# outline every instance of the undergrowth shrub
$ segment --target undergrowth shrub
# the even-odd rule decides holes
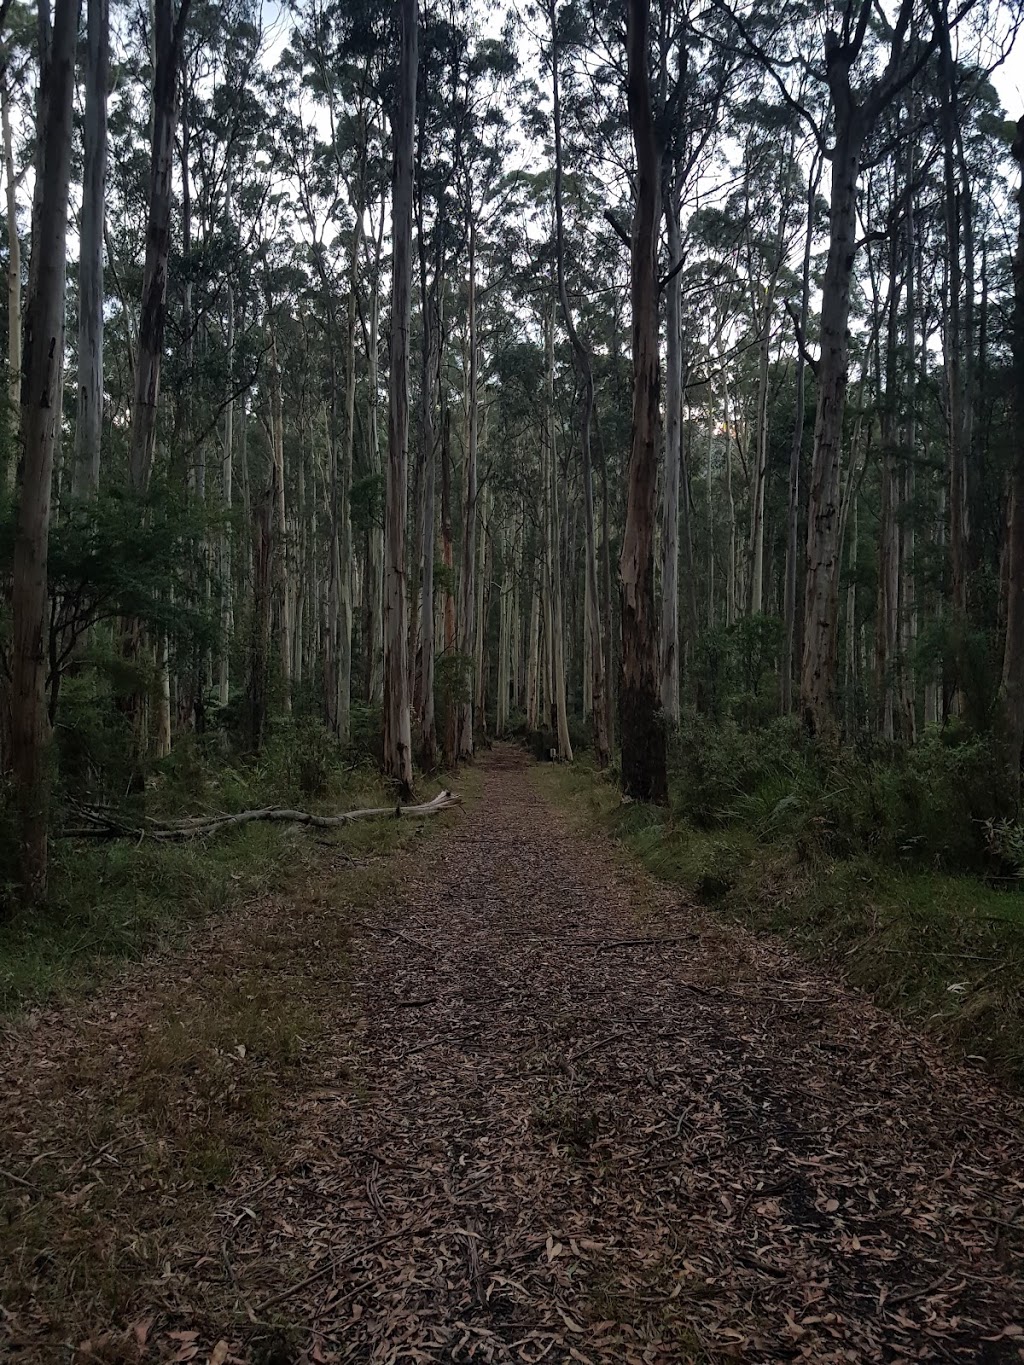
[[[910,749],[868,743],[828,752],[803,736],[796,721],[778,718],[758,731],[746,730],[731,716],[718,725],[701,715],[686,715],[671,755],[673,808],[677,815],[701,831],[743,825],[763,841],[792,840],[805,857],[818,851],[830,857],[849,858],[866,853],[943,868],[977,868],[989,861],[991,839],[985,833],[1000,808],[999,793],[992,779],[994,760],[989,740],[962,732],[954,736],[931,733]]]

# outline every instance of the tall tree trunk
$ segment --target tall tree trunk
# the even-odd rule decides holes
[[[109,29],[108,0],[87,0],[87,51],[85,104],[83,194],[80,236],[78,356],[78,393],[73,490],[78,497],[96,490],[99,480],[103,408],[103,236],[107,151],[107,89],[109,69]]]
[[[707,434],[705,474],[705,506],[708,540],[707,570],[708,574],[707,629],[712,631],[715,621],[715,528],[713,486],[713,465],[715,416],[714,387],[709,377],[708,388]]]
[[[972,346],[973,237],[970,180],[958,151],[960,110],[957,92],[958,73],[951,46],[948,4],[933,6],[939,42],[940,68],[940,120],[942,137],[948,292],[942,336],[945,373],[948,441],[949,511],[949,562],[956,669],[954,707],[959,713],[963,704],[964,644],[968,621],[967,583],[969,526],[968,511],[968,461],[972,440],[973,414]]]
[[[7,392],[9,409],[7,427],[10,455],[5,476],[8,488],[13,489],[16,481],[18,439],[20,423],[22,368],[22,312],[21,247],[17,223],[17,180],[15,172],[8,78],[6,74],[0,82],[0,121],[2,125],[6,202],[8,251],[7,284],[8,306],[8,361]]]
[[[473,679],[475,726],[480,735],[486,736],[486,625],[489,603],[489,574],[488,569],[491,550],[490,528],[491,500],[489,486],[485,484],[482,491],[476,591],[474,638],[475,644]]]
[[[607,460],[602,450],[602,545],[603,595],[603,620],[602,624],[604,648],[607,665],[605,699],[605,727],[610,754],[614,749],[614,691],[612,603],[612,577],[610,519]]]
[[[609,739],[606,731],[604,697],[605,687],[605,668],[600,626],[592,463],[591,435],[595,393],[592,368],[588,351],[576,329],[566,286],[564,261],[565,251],[561,114],[559,81],[556,0],[551,0],[549,11],[551,34],[553,112],[555,163],[554,185],[557,281],[562,314],[583,388],[581,420],[581,450],[584,493],[586,578],[585,601],[586,618],[585,639],[589,649],[584,665],[590,680],[588,691],[592,707],[595,755],[599,766],[605,768],[610,758]]]
[[[907,161],[905,195],[903,245],[906,288],[906,302],[904,314],[903,370],[904,400],[902,503],[908,511],[913,508],[915,499],[915,462],[917,455],[917,411],[915,316],[915,235],[913,210],[915,189],[915,149],[913,136],[907,139]],[[915,526],[912,514],[902,517],[899,552],[899,579],[900,589],[899,618],[901,663],[900,674],[900,707],[903,738],[910,744],[917,738],[917,713],[915,667],[914,659],[917,639],[917,600],[915,576]]]
[[[878,549],[878,594],[876,616],[876,687],[879,705],[878,730],[883,739],[891,743],[895,737],[894,684],[899,623],[899,529],[896,454],[899,407],[897,333],[898,328],[899,284],[897,273],[898,238],[894,230],[890,233],[887,266],[889,290],[886,308],[885,380],[881,425],[882,455],[880,472],[881,484],[881,508]]]
[[[731,626],[735,623],[737,614],[737,550],[736,505],[733,476],[733,435],[730,429],[728,384],[723,386],[724,422],[726,449],[726,498],[728,513],[728,551],[726,581],[726,625]]]
[[[435,402],[440,326],[434,315],[436,287],[432,290],[427,288],[425,250],[421,217],[420,234],[420,284],[422,325],[421,422],[420,438],[423,444],[422,479],[422,537],[421,605],[422,665],[420,676],[421,700],[421,763],[427,771],[433,770],[437,761],[437,745],[434,688],[435,656],[434,571],[435,539]]]
[[[783,714],[789,714],[793,708],[793,684],[797,604],[797,586],[800,471],[806,403],[806,338],[809,313],[811,256],[814,233],[814,209],[822,165],[821,158],[816,157],[808,181],[806,222],[801,280],[801,295],[797,337],[796,402],[793,434],[790,451],[787,516],[787,541],[784,598],[784,641],[782,675],[781,706]]]
[[[349,261],[349,285],[346,322],[345,413],[345,431],[335,488],[337,564],[334,570],[337,626],[335,678],[335,713],[338,738],[343,745],[349,743],[351,723],[351,675],[353,606],[351,492],[355,440],[356,350],[358,279],[362,234],[362,205],[357,203]],[[375,368],[370,381],[376,385]],[[371,392],[371,403],[375,405],[375,397]]]
[[[549,606],[550,701],[551,726],[557,737],[558,756],[560,761],[573,762],[573,754],[568,726],[564,635],[561,548],[561,529],[558,462],[556,445],[554,387],[554,310],[545,318],[545,340],[547,375],[547,539],[547,571]]]
[[[172,746],[171,687],[169,652],[169,643],[166,633],[161,633],[156,652],[156,669],[158,681],[158,692],[156,700],[156,721],[154,737],[154,755],[158,758],[165,758],[170,755]]]
[[[859,671],[858,648],[857,578],[856,574],[858,551],[858,502],[855,496],[852,503],[852,520],[848,554],[848,567],[849,573],[846,604],[845,663],[846,714],[846,732],[851,735],[856,731],[857,711],[857,690]]]
[[[678,728],[680,717],[679,612],[678,593],[679,559],[680,474],[682,459],[682,413],[683,379],[681,294],[681,278],[678,268],[682,257],[678,206],[676,202],[674,188],[670,186],[665,205],[668,246],[668,264],[672,277],[667,285],[666,320],[665,460],[663,486],[661,669],[661,703],[668,723]]]
[[[454,671],[457,662],[458,634],[454,585],[454,544],[452,514],[450,426],[450,410],[447,403],[445,386],[440,388],[441,442],[441,503],[440,518],[442,563],[445,571],[442,601],[442,630],[443,654],[447,664],[447,682],[444,693],[445,703],[443,750],[445,767],[454,767],[458,757],[458,732],[457,677]]]
[[[228,373],[228,396],[225,408],[221,468],[221,484],[223,511],[229,518],[233,501],[233,459],[235,403],[234,392],[235,315],[234,292],[230,276],[226,286],[227,333],[226,342]],[[226,524],[221,530],[219,544],[220,606],[221,637],[218,672],[218,699],[221,706],[227,705],[230,698],[230,651],[233,626],[232,563],[230,530]],[[226,217],[230,222],[231,185],[229,168],[225,192],[226,202]]]
[[[837,136],[832,161],[829,247],[822,293],[815,430],[808,512],[803,654],[800,696],[802,716],[809,730],[827,737],[834,734],[840,550],[840,475],[842,432],[848,376],[850,291],[856,248],[856,192],[864,127],[861,115],[838,81],[839,93],[836,103]]]
[[[774,278],[764,305],[765,316],[758,351],[759,357],[756,402],[756,419],[754,477],[751,516],[750,559],[751,571],[749,601],[750,615],[757,615],[763,613],[764,581],[764,532],[769,430],[768,425],[768,411],[771,333],[771,308],[774,292]]]
[[[533,734],[540,729],[541,716],[540,701],[540,681],[541,587],[540,576],[538,572],[539,565],[535,564],[533,573],[529,624],[526,692],[526,723],[528,733]]]
[[[368,530],[367,578],[366,585],[368,609],[365,647],[368,655],[368,700],[374,705],[382,703],[384,694],[384,654],[385,566],[384,529],[374,517]],[[367,361],[369,398],[368,438],[366,443],[367,463],[371,476],[378,480],[382,473],[378,424],[378,361],[380,298],[379,280],[382,254],[383,228],[383,207],[375,244],[373,263],[373,285],[370,298],[370,323]]]
[[[258,755],[263,748],[269,701],[269,664],[273,599],[274,525],[277,467],[272,450],[272,439],[268,437],[268,464],[269,481],[253,500],[253,604],[247,687],[247,711],[249,744],[252,752]]]
[[[274,536],[275,561],[274,572],[279,613],[279,658],[283,691],[283,708],[287,714],[291,711],[292,668],[293,602],[290,538],[286,516],[283,395],[281,371],[275,334],[272,330],[270,346],[270,423],[271,447],[274,466],[275,519]]]
[[[468,434],[464,474],[462,561],[461,565],[458,646],[466,676],[459,682],[460,700],[458,711],[458,758],[472,758],[474,745],[474,724],[471,668],[475,652],[474,620],[477,518],[478,376],[478,350],[476,304],[476,229],[471,186],[467,184],[466,205],[468,240],[468,306],[467,422]]]
[[[667,761],[665,728],[660,706],[658,640],[654,598],[654,536],[657,471],[657,435],[659,412],[658,286],[657,258],[660,216],[659,155],[651,102],[648,67],[649,0],[627,0],[627,100],[630,126],[636,152],[636,198],[631,241],[631,280],[633,389],[630,460],[628,465],[626,512],[620,563],[621,615],[621,679],[619,697],[623,789],[628,796],[661,802],[667,801]]]
[[[513,618],[514,614],[513,588],[515,560],[515,539],[511,542],[506,529],[499,525],[496,538],[501,560],[501,576],[499,592],[499,632],[497,670],[497,688],[495,718],[495,733],[498,738],[504,737],[508,728],[510,695],[514,668],[512,658],[514,646]]]
[[[129,436],[129,475],[132,488],[139,493],[147,490],[154,456],[164,331],[166,319],[167,269],[171,243],[171,211],[173,195],[174,139],[179,107],[178,86],[184,32],[190,0],[181,0],[176,19],[172,0],[153,0],[153,40],[155,61],[152,114],[152,138],[148,212],[141,309],[135,370],[135,387]]]
[[[27,302],[22,422],[24,458],[13,565],[13,605],[11,677],[12,761],[19,815],[19,874],[24,902],[35,905],[46,899],[49,786],[47,768],[46,668],[48,653],[48,596],[47,573],[52,471],[63,357],[67,222],[72,139],[72,104],[79,11],[79,0],[57,0],[51,27],[49,0],[38,0],[40,75],[37,101],[36,194]]]
[[[1014,457],[1010,501],[1008,592],[1001,695],[1003,752],[1007,780],[1011,796],[1019,802],[1022,752],[1024,748],[1024,122],[1023,118],[1018,124],[1013,146],[1013,155],[1023,180],[1017,194],[1018,212],[1018,233],[1016,250],[1013,260],[1014,300],[1011,340],[1013,367],[1013,402],[1016,419],[1014,430]]]
[[[409,686],[405,548],[409,422],[409,375],[411,300],[413,181],[417,71],[417,0],[400,0],[400,55],[393,130],[394,152],[392,219],[392,286],[387,483],[386,496],[384,652],[384,759],[386,771],[398,784],[402,799],[410,799],[412,788],[412,758]]]
[[[339,707],[341,691],[340,672],[342,658],[341,619],[342,576],[340,552],[340,522],[342,514],[338,431],[337,426],[337,367],[333,354],[330,359],[330,406],[324,403],[322,415],[327,462],[327,477],[325,483],[326,508],[329,528],[325,609],[324,696],[324,718],[328,729],[340,739],[340,722]]]

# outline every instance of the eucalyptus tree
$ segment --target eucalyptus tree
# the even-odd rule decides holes
[[[451,173],[455,148],[450,104],[457,91],[457,74],[462,57],[463,35],[456,17],[439,6],[425,7],[420,16],[420,78],[417,83],[416,162],[414,180],[420,342],[419,395],[416,472],[413,484],[419,494],[414,512],[416,531],[412,568],[419,577],[419,595],[410,619],[410,668],[414,711],[419,720],[421,762],[429,770],[437,764],[438,746],[435,701],[437,655],[454,651],[454,614],[446,609],[452,601],[453,540],[450,513],[450,433],[443,379],[450,340],[447,313],[450,273],[466,238],[462,207]],[[435,619],[437,540],[439,530],[444,607],[439,620]],[[437,455],[442,463],[440,497],[437,485]]]
[[[662,187],[666,230],[664,275],[660,286],[665,298],[665,442],[661,558],[661,699],[667,721],[678,726],[680,715],[680,670],[679,543],[681,510],[688,518],[690,493],[682,443],[684,394],[688,370],[684,324],[682,276],[689,248],[687,223],[698,189],[721,172],[721,149],[716,136],[735,66],[735,57],[720,35],[721,17],[713,5],[681,4],[668,0],[660,6],[656,43],[655,108],[661,133]],[[697,619],[691,537],[687,520],[683,535],[686,638],[691,647],[696,643]]]
[[[516,84],[519,66],[506,28],[499,37],[482,36],[469,12],[462,12],[453,31],[456,46],[452,62],[452,90],[450,107],[453,170],[460,200],[465,246],[465,362],[463,367],[465,432],[462,487],[462,524],[457,621],[457,649],[462,668],[468,672],[476,655],[476,606],[478,587],[479,466],[481,357],[479,331],[479,300],[488,284],[480,279],[481,247],[486,247],[486,232],[501,211],[507,189],[501,173],[510,150],[511,126],[507,104]],[[454,738],[459,759],[473,755],[475,723],[473,690],[467,678],[460,686]]]
[[[1011,793],[1019,801],[1022,755],[1024,748],[1024,122],[1017,122],[1012,151],[1021,179],[1017,194],[1018,221],[1016,246],[1013,258],[1013,304],[1011,342],[1012,370],[1012,402],[1017,428],[1012,460],[1007,538],[1007,603],[1001,686],[1001,718],[1003,759]]]
[[[550,57],[554,151],[554,209],[556,274],[561,312],[582,386],[581,430],[580,434],[585,524],[585,592],[586,614],[584,635],[589,656],[584,666],[589,669],[589,697],[594,726],[594,747],[599,766],[606,766],[610,757],[605,704],[606,671],[601,634],[593,488],[592,427],[595,396],[593,371],[588,348],[577,329],[566,285],[563,189],[563,147],[559,71],[559,18],[556,0],[549,0]]]
[[[99,481],[103,411],[103,338],[104,316],[103,236],[107,159],[107,107],[109,72],[109,0],[88,0],[85,85],[83,187],[80,232],[78,345],[77,350],[77,399],[74,486],[79,495],[96,489]]]
[[[660,154],[652,102],[649,63],[649,0],[627,0],[626,60],[628,117],[636,155],[635,202],[631,239],[631,275],[633,394],[631,441],[625,520],[619,566],[621,594],[621,675],[619,699],[623,789],[628,796],[663,802],[667,799],[667,761],[665,729],[660,706],[659,640],[654,597],[654,547],[659,407],[658,242],[661,213]]]
[[[385,214],[386,174],[384,111],[393,87],[393,46],[388,7],[374,0],[354,5],[311,1],[299,7],[287,62],[298,77],[288,118],[293,128],[289,161],[298,182],[301,214],[323,296],[323,307],[332,343],[328,352],[328,434],[331,531],[328,606],[328,650],[324,675],[326,719],[343,743],[349,739],[352,688],[353,584],[353,490],[359,414],[357,347],[361,323],[365,330],[367,403],[364,486],[372,491],[381,478],[377,429],[377,378],[379,258]],[[368,696],[381,700],[383,653],[383,525],[374,514],[369,518],[366,593],[368,601],[367,658]],[[317,121],[303,114],[303,103],[311,98],[325,116]],[[371,277],[364,280],[365,252],[378,244]],[[378,232],[366,232],[370,205],[376,204]]]
[[[46,694],[48,585],[47,572],[53,465],[62,386],[67,225],[72,140],[71,127],[80,0],[58,0],[51,18],[49,0],[40,0],[38,11],[39,86],[37,112],[34,213],[26,309],[22,426],[24,450],[13,566],[13,616],[11,669],[12,765],[19,809],[19,871],[22,895],[27,904],[40,904],[47,892],[49,797]]]
[[[384,769],[395,780],[407,800],[412,794],[412,752],[409,681],[405,544],[409,429],[409,385],[414,167],[418,49],[417,0],[403,0],[399,12],[399,60],[393,119],[394,168],[392,210],[392,287],[385,553],[386,563],[384,653]]]
[[[135,381],[129,440],[129,469],[132,488],[143,493],[148,486],[153,464],[167,306],[168,259],[170,254],[174,164],[174,141],[179,111],[179,91],[184,39],[190,0],[180,0],[176,10],[174,0],[155,0],[153,11],[153,73],[149,193],[142,295],[135,361]]]
[[[13,490],[17,469],[16,447],[21,418],[22,335],[22,297],[23,279],[19,190],[32,164],[31,155],[23,155],[15,139],[15,124],[33,127],[30,73],[34,65],[36,21],[30,8],[19,4],[11,7],[6,17],[0,50],[0,132],[2,139],[7,249],[7,370],[6,383],[7,405],[4,415],[4,429],[7,439],[2,458],[6,460],[6,469],[0,469],[0,486]]]
[[[824,124],[787,86],[780,72],[802,63],[799,53],[804,42],[803,17],[788,9],[770,14],[756,6],[748,10],[726,7],[746,52],[763,66],[777,86],[781,98],[807,122],[831,163],[828,254],[823,279],[816,382],[817,401],[808,515],[806,580],[800,698],[805,725],[827,737],[835,733],[839,577],[841,560],[841,479],[843,422],[849,367],[850,298],[858,249],[858,185],[867,146],[885,110],[932,60],[940,34],[920,0],[902,0],[892,19],[872,24],[875,9],[870,1],[826,10],[822,69],[807,63],[807,70],[827,88],[828,108]],[[958,12],[958,22],[974,7],[969,3]]]

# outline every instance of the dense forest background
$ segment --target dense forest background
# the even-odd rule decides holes
[[[0,13],[7,402],[0,404],[0,754],[12,904],[45,897],[48,833],[116,834],[125,801],[144,811],[180,755],[255,763],[277,742],[314,769],[325,753],[376,756],[407,798],[419,767],[450,770],[493,736],[531,735],[539,752],[566,761],[587,747],[633,797],[675,801],[699,825],[746,817],[933,861],[1019,863],[1016,811],[1024,721],[1024,296],[1015,187],[1022,150],[992,83],[1011,52],[1021,14],[1013,5],[917,0],[886,6],[670,0],[534,5],[507,14],[475,3],[226,3],[41,0],[38,13],[6,0]]]

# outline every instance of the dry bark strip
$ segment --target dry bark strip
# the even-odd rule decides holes
[[[239,1361],[265,1360],[269,1330],[247,1304],[281,1325],[289,1362],[580,1362],[591,1365],[669,1365],[713,1361],[840,1363],[934,1361],[999,1365],[1024,1358],[1024,1181],[1022,1104],[880,1012],[863,996],[809,970],[776,941],[746,934],[616,865],[609,850],[570,831],[543,800],[522,757],[499,748],[486,761],[484,798],[422,856],[405,862],[400,894],[379,909],[392,922],[413,924],[434,952],[418,953],[384,926],[353,944],[356,1011],[333,1020],[279,1118],[286,1157],[271,1168],[257,1160],[209,1193],[206,1219],[182,1228],[183,1255],[140,1284],[111,1326],[124,1333],[148,1323],[139,1360],[207,1360],[220,1340]],[[686,939],[672,951],[596,953],[580,943],[635,938],[639,911],[647,934]],[[0,1066],[52,1066],[61,1031],[75,1028],[74,1012],[51,1028],[49,1051],[12,1042]],[[21,1337],[18,1362],[53,1360]],[[232,1272],[218,1299],[210,1284],[223,1264]],[[312,949],[304,968],[313,983],[324,956]],[[122,1254],[145,1232],[120,1226]],[[186,976],[202,989],[202,960],[191,959]],[[4,1167],[25,1170],[0,1144]]]

